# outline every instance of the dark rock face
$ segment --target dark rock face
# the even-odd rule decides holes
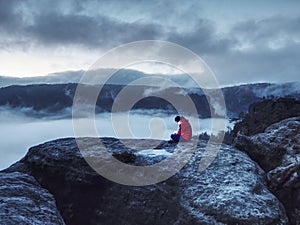
[[[266,128],[274,123],[278,122],[284,119],[292,117],[300,116],[300,101],[293,98],[286,97],[284,98],[264,100],[260,102],[252,104],[249,108],[249,112],[242,121],[236,124],[233,131],[233,135],[237,135],[238,131],[246,135],[252,135],[264,132]]]
[[[146,186],[127,186],[112,182],[99,175],[88,166],[78,149],[74,139],[59,139],[31,148],[28,153],[22,160],[5,170],[5,172],[20,171],[34,176],[41,185],[55,195],[58,207],[66,223],[71,225],[82,224],[161,224],[247,224],[288,224],[284,208],[274,195],[267,190],[263,170],[244,153],[225,145],[221,147],[215,160],[203,173],[198,170],[201,156],[205,148],[205,142],[200,141],[195,152],[185,167],[172,177],[162,182]],[[167,151],[170,155],[175,146],[168,147],[165,142],[157,149],[148,149],[152,140],[127,140],[127,142],[139,146],[141,151],[135,152],[127,149],[116,139],[104,137],[103,141],[111,154],[118,155],[125,160],[129,159],[128,163],[136,165],[148,165],[165,159],[169,154],[150,154],[146,151]],[[88,154],[92,155],[101,151],[100,147],[93,138],[83,139],[89,148]],[[190,143],[184,143],[182,148],[191,148]],[[148,154],[143,154],[144,150]],[[124,152],[128,152],[125,156]]]
[[[239,134],[235,141],[236,147],[248,153],[267,173],[268,185],[270,189],[281,201],[284,205],[287,213],[290,219],[291,224],[300,224],[300,144],[300,117],[296,117],[294,118],[290,118],[274,124],[270,126],[262,133],[251,136],[247,136]]]
[[[65,224],[56,207],[54,197],[46,190],[40,187],[34,178],[28,175],[17,172],[11,173],[0,173],[0,224],[10,225],[21,224],[51,225],[61,225]]]

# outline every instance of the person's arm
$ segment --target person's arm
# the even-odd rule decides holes
[[[181,135],[181,124],[179,124],[179,128],[176,134],[179,135]]]

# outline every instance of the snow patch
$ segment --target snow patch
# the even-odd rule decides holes
[[[151,157],[164,156],[168,156],[172,155],[172,153],[165,151],[167,150],[161,149],[145,149],[147,150],[142,150],[137,153],[137,154],[144,155]]]

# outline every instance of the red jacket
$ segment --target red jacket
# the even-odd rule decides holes
[[[177,135],[180,135],[185,141],[189,141],[191,139],[192,135],[192,129],[190,124],[188,120],[183,117],[182,116],[179,122],[179,128],[177,132]]]

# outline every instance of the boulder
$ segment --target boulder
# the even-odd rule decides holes
[[[128,164],[138,166],[148,166],[165,160],[172,155],[175,150],[184,153],[193,146],[190,142],[183,143],[178,146],[163,142],[157,147],[153,147],[153,140],[128,140],[120,142],[120,140],[111,138],[102,138],[103,146],[99,145],[97,138],[84,138],[80,140],[86,144],[86,151],[82,153],[78,149],[75,139],[67,138],[48,142],[31,148],[24,158],[4,171],[7,172],[20,171],[34,176],[40,184],[54,194],[59,210],[66,223],[74,225],[81,224],[150,224],[250,224],[288,224],[285,211],[281,203],[267,188],[263,170],[244,153],[230,146],[222,145],[213,163],[204,171],[199,171],[199,162],[205,150],[206,141],[199,141],[195,152],[184,167],[172,177],[159,183],[145,186],[131,186],[119,184],[108,180],[95,172],[86,162],[83,157],[106,157],[101,154],[105,145],[107,151],[116,158],[116,154]],[[124,147],[128,145],[138,147],[139,151]],[[160,171],[167,171],[171,168],[165,167]],[[175,158],[174,164],[179,163]],[[142,177],[148,174],[141,174]]]
[[[60,214],[57,209],[54,197],[46,190],[41,187],[32,176],[25,174],[17,172],[11,173],[0,173],[0,223],[7,225],[24,224],[47,225],[61,225],[65,224]]]
[[[263,100],[259,102],[254,103],[249,106],[249,113],[243,116],[242,120],[235,125],[233,131],[231,132],[231,136],[236,136],[239,132],[245,135],[253,135],[264,132],[266,128],[273,124],[288,118],[300,116],[300,101],[291,97],[281,97],[283,98],[267,99]]]
[[[294,117],[281,121],[270,126],[266,129],[264,133],[260,133],[252,136],[247,136],[239,133],[235,141],[235,146],[244,151],[262,167],[267,174],[268,187],[281,201],[284,205],[291,223],[292,224],[300,224],[300,117]]]

